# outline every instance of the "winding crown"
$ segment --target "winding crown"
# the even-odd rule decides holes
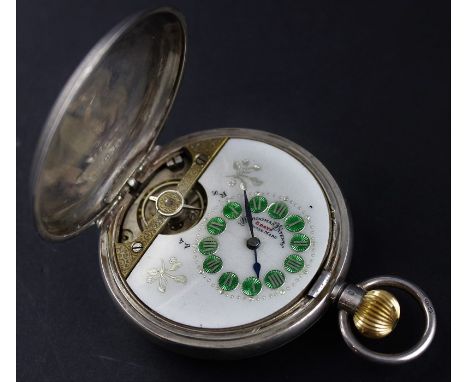
[[[371,290],[365,294],[353,317],[354,324],[361,334],[366,337],[375,339],[382,338],[391,333],[396,326],[400,316],[400,306],[396,298],[389,292],[382,290]]]

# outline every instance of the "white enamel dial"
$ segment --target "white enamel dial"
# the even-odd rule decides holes
[[[159,234],[127,278],[127,283],[138,298],[153,311],[180,324],[206,328],[226,328],[249,324],[274,314],[292,302],[305,290],[320,268],[327,252],[330,230],[330,220],[328,204],[321,187],[313,175],[293,156],[271,145],[248,139],[229,139],[199,179],[207,194],[207,209],[199,223],[186,231],[175,235]],[[251,236],[244,196],[244,188],[247,195],[251,211],[254,235],[259,241],[256,260],[253,249],[247,247],[247,241]],[[260,269],[256,273],[255,262],[259,264]]]

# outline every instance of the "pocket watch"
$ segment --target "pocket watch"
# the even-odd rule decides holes
[[[338,185],[324,166],[304,148],[282,137],[258,130],[234,128],[194,132],[163,147],[155,143],[168,115],[182,75],[185,60],[186,28],[182,14],[168,8],[145,11],[126,20],[99,41],[76,70],[62,91],[48,118],[36,153],[34,177],[34,209],[38,230],[43,237],[53,240],[63,240],[74,236],[95,223],[100,229],[99,251],[102,273],[111,297],[129,319],[151,337],[171,349],[198,357],[239,358],[261,354],[287,343],[312,326],[332,304],[338,307],[339,324],[344,340],[353,351],[371,360],[394,364],[408,361],[418,356],[428,347],[434,336],[436,321],[433,305],[421,288],[398,277],[376,277],[354,285],[344,282],[351,258],[352,233],[348,209]],[[425,330],[418,343],[406,352],[395,354],[378,353],[362,345],[355,333],[372,338],[382,338],[392,332],[400,316],[399,301],[384,287],[396,287],[408,292],[419,304],[425,315]]]

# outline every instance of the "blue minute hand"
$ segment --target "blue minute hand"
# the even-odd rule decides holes
[[[246,190],[244,188],[244,200],[246,216],[250,231],[251,237],[247,241],[247,247],[254,251],[255,261],[253,268],[258,279],[259,277],[261,266],[257,258],[257,249],[260,244],[260,240],[254,236],[253,227],[253,219],[251,210]]]

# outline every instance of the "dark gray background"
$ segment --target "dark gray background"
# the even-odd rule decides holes
[[[207,362],[179,356],[153,345],[125,320],[106,293],[98,265],[97,231],[93,228],[71,241],[58,244],[43,242],[35,232],[29,201],[29,180],[32,156],[42,125],[62,86],[85,54],[100,37],[124,17],[146,7],[168,5],[159,1],[33,1],[19,0],[18,4],[17,57],[17,368],[19,381],[193,381],[294,380],[303,375],[307,380],[390,381],[448,380],[449,376],[450,336],[450,227],[449,214],[450,54],[449,3],[424,1],[361,2],[299,1],[171,1],[186,15],[188,26],[188,53],[185,74],[172,112],[161,138],[161,144],[187,133],[225,126],[238,126],[272,131],[297,142],[317,156],[336,177],[353,211],[355,234],[355,249],[349,279],[358,281],[373,275],[396,274],[420,284],[432,298],[438,313],[438,331],[432,347],[421,359],[401,367],[384,367],[360,360],[347,349],[338,332],[336,311],[332,308],[318,324],[288,346],[259,358],[235,362]],[[416,339],[421,330],[421,316],[410,300],[403,298],[401,323],[394,335],[379,346],[385,350],[400,350]]]

